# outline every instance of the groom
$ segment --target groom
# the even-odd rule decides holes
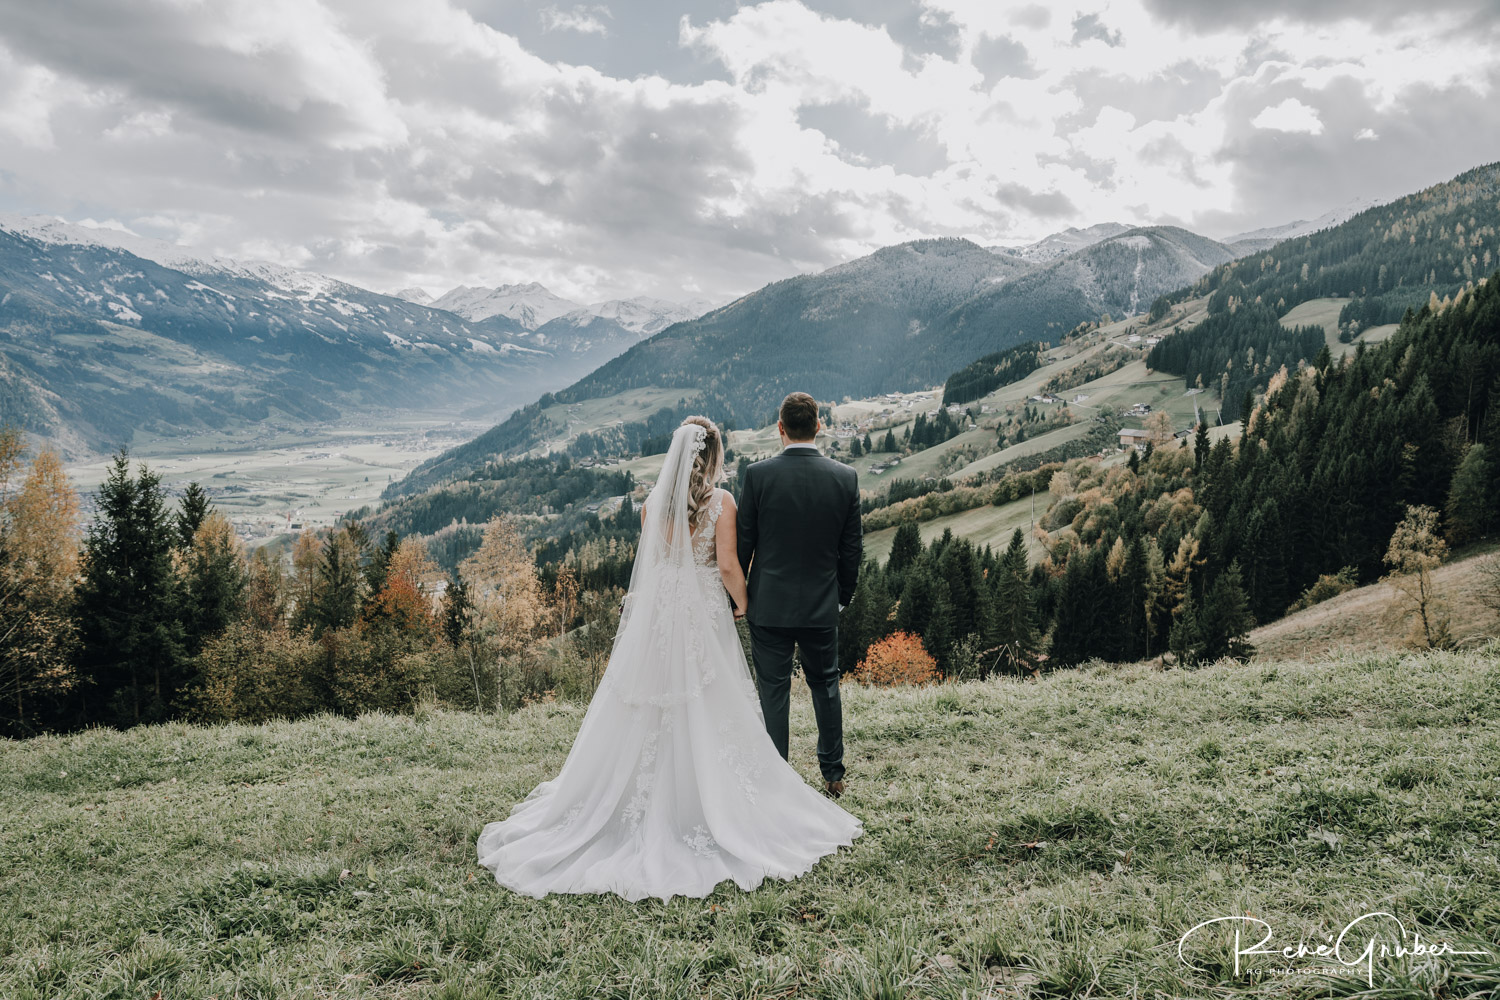
[[[842,723],[837,656],[838,615],[852,598],[862,557],[861,511],[855,470],[823,456],[813,442],[821,427],[817,402],[806,393],[792,392],[781,403],[778,425],[784,450],[778,456],[750,465],[745,473],[738,510],[738,557],[748,577],[748,617],[761,706],[767,730],[783,759],[788,756],[788,705],[794,646],[800,647],[803,673],[810,690],[819,733],[817,752],[826,792],[836,799],[844,790]]]

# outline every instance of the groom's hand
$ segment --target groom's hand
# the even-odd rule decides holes
[[[733,611],[733,616],[735,620],[743,619],[746,614],[746,609],[741,607],[735,607]]]

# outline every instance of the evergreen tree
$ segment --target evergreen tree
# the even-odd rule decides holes
[[[1192,594],[1188,593],[1172,619],[1172,623],[1168,636],[1168,647],[1179,665],[1190,666],[1198,662],[1203,644],[1201,627],[1196,602]]]
[[[862,456],[864,452],[860,439],[856,436],[850,440],[850,453],[851,457],[857,458]]]
[[[1034,663],[1038,645],[1036,615],[1028,575],[1026,547],[1022,531],[1017,527],[994,575],[993,598],[996,644],[1003,648],[1002,662],[1017,670],[1022,670]]]
[[[241,619],[247,610],[247,568],[242,545],[228,519],[220,512],[210,509],[201,520],[184,560],[183,617],[185,647],[188,653],[196,656],[206,640],[220,633],[230,624]]]
[[[205,492],[196,481],[188,483],[180,502],[180,508],[176,518],[178,548],[186,552],[192,548],[196,533],[211,509],[211,503]]]
[[[899,446],[895,437],[893,430],[888,430],[884,439],[882,446],[882,450],[887,453],[894,453],[899,450]]]
[[[1457,546],[1484,536],[1492,527],[1495,499],[1489,490],[1490,472],[1483,444],[1472,444],[1466,450],[1454,474],[1448,495],[1444,515],[1446,534],[1450,545]]]
[[[1200,422],[1197,426],[1195,438],[1194,458],[1195,462],[1195,468],[1201,469],[1209,454],[1211,445],[1208,430],[1206,423]]]
[[[172,552],[182,537],[170,512],[158,476],[141,465],[137,477],[132,478],[125,449],[119,451],[98,493],[94,520],[86,535],[83,578],[77,590],[76,619],[80,641],[79,663],[87,719],[120,727],[169,718],[175,699],[186,679],[180,591],[172,563]]]
[[[324,546],[317,568],[317,577],[309,623],[315,637],[329,629],[346,627],[355,621],[360,610],[362,577],[359,561],[360,553],[356,537],[347,526],[332,536]]]
[[[1254,624],[1242,583],[1240,566],[1233,561],[1224,572],[1220,573],[1209,588],[1204,600],[1202,613],[1198,621],[1199,648],[1196,657],[1209,662],[1225,657],[1246,660],[1254,650],[1247,637]]]
[[[870,434],[867,432],[864,436],[862,444],[865,454],[873,453],[873,448]]]
[[[901,574],[921,556],[923,549],[919,528],[916,523],[907,521],[901,524],[896,530],[886,568],[888,573]]]
[[[442,633],[449,643],[456,647],[468,640],[472,634],[474,626],[474,613],[467,582],[460,576],[455,575],[450,581],[443,594],[440,613]]]

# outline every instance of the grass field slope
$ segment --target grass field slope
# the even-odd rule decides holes
[[[1006,680],[900,690],[845,689],[851,787],[843,802],[866,822],[866,834],[802,878],[745,893],[727,883],[708,898],[627,904],[611,896],[524,898],[497,887],[473,855],[477,832],[562,765],[584,707],[541,703],[507,717],[434,712],[207,728],[176,724],[48,737],[6,746],[0,838],[0,995],[9,998],[823,997],[836,998],[1491,996],[1500,983],[1500,778],[1500,646],[1464,654],[1383,654],[1181,671],[1099,665],[1024,683]],[[1375,909],[1395,915],[1426,942],[1489,954],[1432,960],[1377,958],[1369,972],[1328,977],[1329,962],[1248,960],[1237,976],[1226,924],[1190,937],[1182,963],[1178,943],[1195,924],[1224,915],[1252,915],[1273,929],[1271,947],[1328,941],[1352,920]],[[796,692],[793,765],[815,775],[807,692]],[[1362,925],[1392,946],[1394,924]]]

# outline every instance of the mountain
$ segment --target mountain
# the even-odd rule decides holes
[[[680,303],[644,296],[604,301],[586,307],[583,312],[613,321],[626,329],[648,336],[654,334],[671,325],[696,318],[712,308],[711,304],[703,300]]]
[[[523,330],[538,330],[556,319],[568,317],[575,326],[585,321],[585,317],[601,317],[637,334],[652,335],[675,323],[695,318],[711,308],[707,302],[678,303],[646,296],[603,301],[585,305],[560,297],[538,282],[490,287],[459,286],[430,302],[434,308],[446,309],[474,322],[500,315],[512,321]]]
[[[784,394],[798,388],[826,400],[934,386],[975,358],[1028,341],[1055,342],[1081,322],[1142,312],[1159,296],[1187,285],[1236,255],[1225,245],[1175,227],[1148,227],[1104,237],[1043,265],[959,239],[922,240],[890,247],[828,270],[778,281],[697,319],[672,326],[627,350],[570,387],[544,398],[544,403],[573,403],[639,389],[702,389],[702,401],[689,405],[739,426],[763,426]],[[529,450],[548,432],[537,406],[522,409],[474,441],[430,460],[387,491],[391,497],[464,472],[475,462]]]
[[[1299,337],[1278,322],[1295,306],[1316,299],[1346,299],[1338,315],[1339,339],[1352,340],[1370,327],[1400,322],[1409,310],[1419,311],[1430,304],[1434,311],[1500,266],[1500,162],[1472,169],[1444,183],[1362,211],[1336,225],[1282,241],[1271,248],[1216,267],[1193,284],[1173,294],[1175,300],[1207,295],[1207,318],[1199,326],[1165,337],[1148,355],[1149,366],[1216,388],[1227,420],[1239,417],[1247,395],[1262,394],[1282,362],[1290,369],[1322,348],[1325,339]],[[1275,358],[1277,364],[1244,365],[1246,346],[1257,346],[1256,359]]]
[[[502,285],[493,288],[458,286],[432,301],[433,307],[453,312],[470,321],[478,321],[497,316],[506,318],[524,330],[535,330],[551,320],[581,308],[579,304],[556,295],[536,281],[522,284]]]
[[[677,324],[638,345],[559,395],[559,399],[583,399],[641,386],[701,386],[742,425],[760,425],[786,392],[802,388],[828,398],[863,395],[901,385],[931,385],[953,369],[953,356],[940,332],[943,319],[958,304],[1033,267],[1025,261],[991,252],[965,239],[936,239],[901,244],[830,269],[777,282],[690,322]]]
[[[1018,247],[991,247],[992,251],[1006,254],[1033,262],[1046,263],[1076,252],[1106,239],[1129,231],[1133,227],[1113,222],[1105,222],[1082,228],[1072,228],[1050,235],[1035,243]]]
[[[430,306],[433,301],[432,296],[420,287],[409,287],[396,292],[395,297],[424,306]]]
[[[48,217],[4,216],[0,222],[0,416],[54,441],[71,457],[111,450],[143,430],[166,436],[218,431],[270,419],[300,426],[394,406],[417,412],[446,412],[475,406],[498,416],[590,371],[639,340],[639,334],[601,317],[560,318],[531,331],[498,314],[476,322],[399,297],[382,295],[321,275],[269,263],[238,261],[118,230],[73,225]]]
[[[1228,246],[1176,227],[1148,227],[1105,238],[1050,264],[985,291],[959,306],[944,322],[949,339],[971,358],[1030,339],[1053,341],[1079,323],[1107,315],[1118,319],[1147,310],[1156,297],[1187,285],[1236,256]]]
[[[1300,220],[1278,226],[1263,228],[1236,234],[1225,238],[1222,242],[1243,255],[1268,249],[1283,241],[1333,227],[1378,204],[1375,199],[1355,199],[1312,220]]]

